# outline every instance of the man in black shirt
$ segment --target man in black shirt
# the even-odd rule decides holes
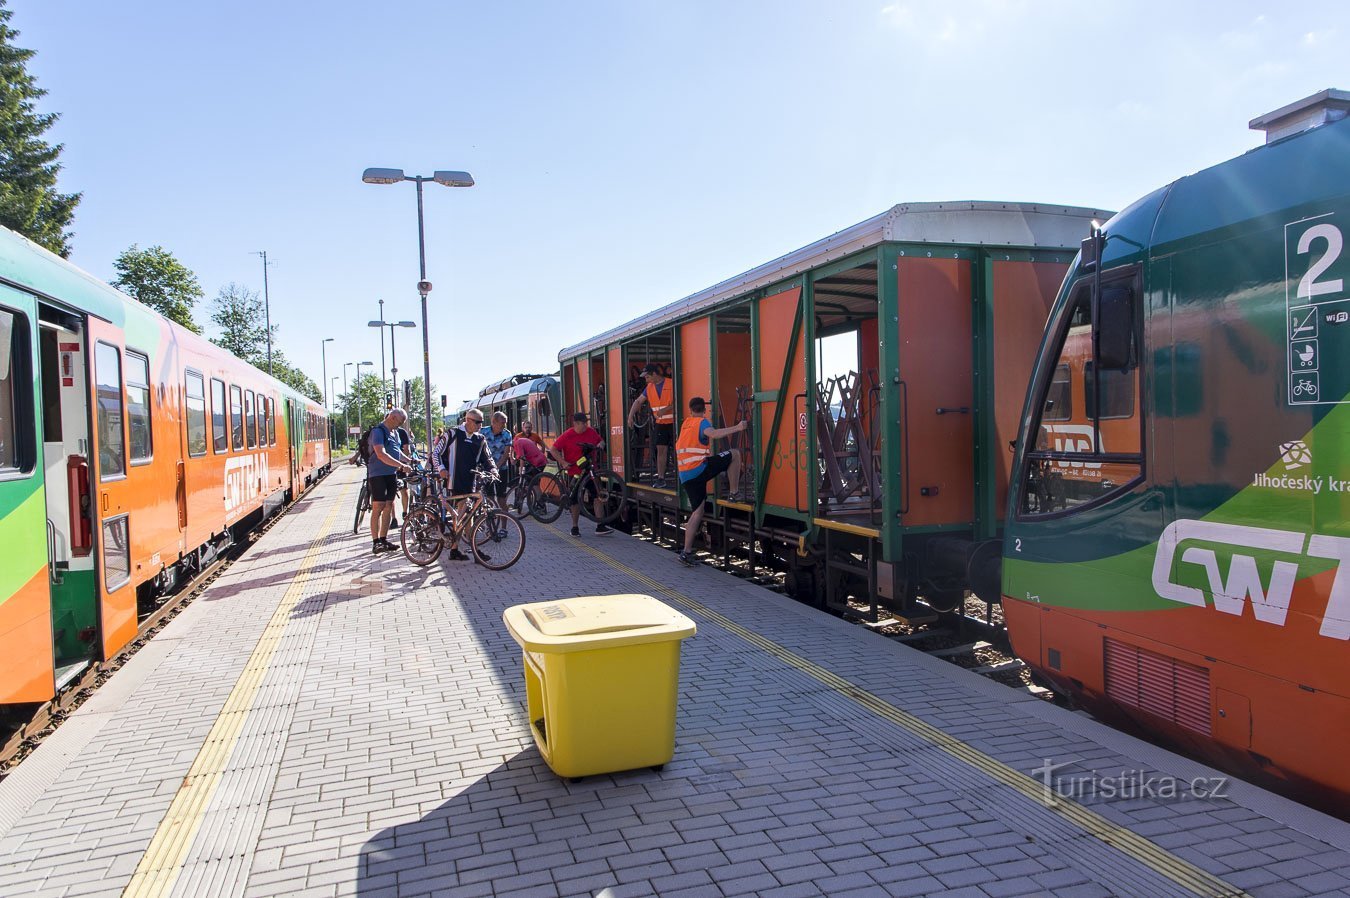
[[[475,468],[482,468],[497,477],[498,471],[481,431],[484,420],[483,412],[475,407],[467,412],[463,424],[450,431],[438,460],[442,475],[451,496],[466,494],[472,492]],[[466,560],[467,556],[460,552],[456,544],[451,544],[450,560]]]

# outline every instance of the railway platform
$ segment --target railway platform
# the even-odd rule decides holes
[[[504,573],[450,560],[419,570],[397,555],[372,557],[367,536],[350,534],[359,471],[343,466],[321,483],[43,743],[0,787],[0,895],[486,896],[943,895],[971,898],[1023,895],[1296,897],[1350,893],[1350,826],[1010,688],[711,568],[683,569],[672,553],[644,540],[532,525],[524,559]],[[696,619],[700,632],[683,646],[675,759],[664,768],[565,781],[550,772],[530,740],[519,651],[500,620],[507,605],[577,594],[649,593]]]

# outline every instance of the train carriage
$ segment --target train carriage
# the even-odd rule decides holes
[[[307,487],[328,465],[325,415],[321,406],[19,236],[0,229],[0,432],[0,539],[6,546],[0,589],[0,705],[47,701],[92,662],[112,657],[136,637],[139,617],[163,596],[176,590],[255,522]]]
[[[465,401],[455,410],[455,424],[462,423],[465,414],[472,408],[480,408],[489,419],[496,411],[507,415],[507,428],[514,432],[519,430],[522,422],[529,420],[534,430],[549,446],[560,433],[559,412],[561,405],[560,385],[557,377],[549,375],[521,374],[484,387],[477,398]]]
[[[1350,471],[1348,467],[1350,380],[1350,266],[1343,254],[1350,200],[1350,92],[1327,91],[1252,122],[1269,135],[1267,145],[1162,188],[1123,211],[1083,245],[1051,313],[1020,425],[1021,438],[1004,547],[1003,604],[1013,648],[1046,682],[1099,715],[1166,740],[1222,767],[1342,814],[1350,807],[1350,774],[1341,749],[1350,735],[1350,572]],[[1099,390],[1095,405],[1060,400],[1071,378],[1079,389]],[[1102,376],[1096,383],[1069,376],[1090,366]]]
[[[915,620],[956,607],[971,586],[996,602],[1001,521],[1023,392],[1048,310],[1082,234],[1110,215],[1100,210],[1011,203],[967,202],[905,204],[559,353],[565,411],[587,410],[606,439],[609,462],[630,484],[629,523],[678,528],[683,496],[654,480],[656,428],[627,426],[630,407],[643,382],[636,376],[650,362],[673,384],[678,423],[693,395],[710,399],[716,427],[750,419],[752,427],[735,447],[743,456],[750,499],[719,498],[707,519],[712,548],[726,562],[783,573],[792,593],[849,613],[862,601],[874,618],[882,604]]]

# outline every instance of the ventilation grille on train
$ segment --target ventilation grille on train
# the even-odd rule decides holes
[[[1143,710],[1203,735],[1211,735],[1210,677],[1208,669],[1108,638],[1105,642],[1105,682],[1107,696],[1125,705]]]

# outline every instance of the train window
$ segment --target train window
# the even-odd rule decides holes
[[[32,405],[31,345],[27,318],[20,313],[0,308],[0,473],[11,476],[20,472],[30,472],[36,463],[36,435],[32,424],[36,413]]]
[[[1035,442],[1027,447],[1018,511],[1022,516],[1060,514],[1097,502],[1134,485],[1143,477],[1142,424],[1137,398],[1140,371],[1137,364],[1123,370],[1101,369],[1094,357],[1092,314],[1092,278],[1084,278],[1074,289],[1067,306],[1052,324],[1056,338],[1046,343],[1053,353],[1054,367],[1041,385],[1042,399],[1038,406],[1040,413],[1029,432]],[[1080,383],[1085,397],[1081,413],[1073,409],[1072,393]],[[1110,279],[1118,295],[1138,295],[1121,289],[1119,276]]]
[[[213,446],[213,452],[219,454],[228,451],[228,431],[224,381],[212,378],[211,383],[211,398],[212,412],[211,423]]]
[[[1072,381],[1070,367],[1062,364],[1056,367],[1042,413],[1042,420],[1062,421],[1070,419],[1072,412]]]
[[[233,384],[230,388],[230,415],[231,445],[232,449],[237,450],[244,448],[244,434],[242,392],[240,387]]]
[[[207,430],[206,407],[204,377],[199,373],[189,370],[185,374],[185,395],[187,442],[187,452],[190,457],[199,457],[205,455],[207,450]]]
[[[99,472],[101,481],[125,476],[125,445],[123,431],[123,398],[120,354],[117,347],[100,342],[96,344],[95,361],[97,416],[97,428],[99,447]]]
[[[246,447],[250,449],[254,448],[256,444],[256,437],[255,393],[249,390],[244,392],[245,435]]]
[[[275,419],[275,400],[269,397],[266,401],[266,417],[267,439],[268,445],[272,446],[276,446]]]
[[[149,362],[146,356],[129,349],[126,352],[126,388],[128,421],[130,436],[130,459],[133,464],[148,462],[153,456],[152,436],[151,395],[149,383]]]
[[[110,592],[126,584],[130,579],[129,538],[129,518],[125,514],[104,522],[102,527],[105,589]]]

